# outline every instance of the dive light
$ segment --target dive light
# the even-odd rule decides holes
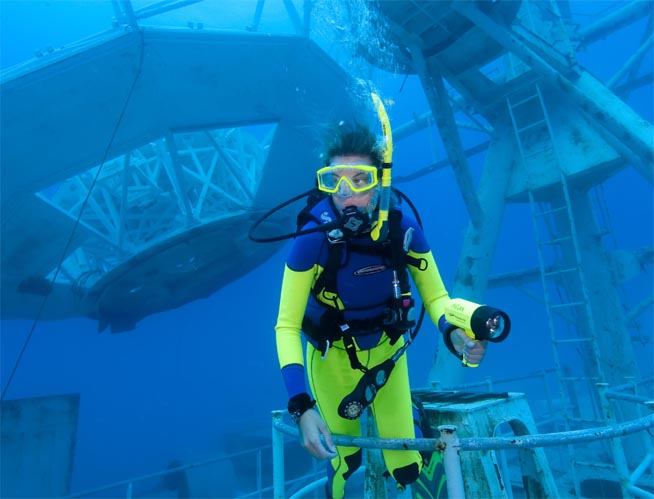
[[[444,319],[453,326],[463,329],[467,336],[477,341],[484,340],[496,343],[504,341],[510,332],[511,324],[509,316],[504,312],[496,308],[457,298],[451,300],[445,307]],[[477,364],[470,364],[463,358],[464,365],[471,367],[477,367]],[[452,349],[449,344],[448,348]]]

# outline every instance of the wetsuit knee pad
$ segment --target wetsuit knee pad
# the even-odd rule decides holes
[[[418,463],[411,463],[411,464],[398,468],[394,469],[392,473],[395,480],[400,484],[404,486],[408,485],[415,482],[418,478],[420,474],[420,469]]]
[[[363,454],[362,449],[359,449],[352,454],[342,457],[346,465],[346,470],[337,472],[334,468],[331,460],[327,462],[327,481],[325,489],[326,498],[330,499],[334,497],[334,489],[342,491],[346,482],[362,464],[362,458]]]
[[[345,457],[344,459],[347,465],[347,470],[344,476],[345,480],[349,479],[352,474],[361,466],[362,462],[362,449],[358,449],[355,453]]]

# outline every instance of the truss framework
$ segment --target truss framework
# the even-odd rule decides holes
[[[84,288],[92,286],[101,276],[129,258],[192,227],[243,214],[252,208],[266,158],[266,153],[275,129],[275,125],[260,125],[241,128],[209,129],[172,133],[137,148],[37,193],[38,197],[78,223],[94,235],[67,257],[57,278],[58,282],[74,283]]]

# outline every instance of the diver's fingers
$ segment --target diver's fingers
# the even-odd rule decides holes
[[[472,341],[466,343],[463,349],[463,354],[465,357],[466,361],[472,364],[479,364],[482,360],[484,358],[487,347],[487,341],[483,340],[481,341]]]
[[[325,459],[327,454],[325,450],[319,437],[314,437],[307,439],[304,444],[305,449],[313,456],[319,459]]]
[[[305,441],[305,447],[308,452],[315,457],[319,459],[330,459],[336,457],[336,453],[327,449],[318,433],[311,438]]]
[[[324,448],[330,453],[329,457],[331,458],[336,457],[336,449],[334,444],[332,438],[331,434],[323,422],[319,429],[322,436],[324,440]]]
[[[465,333],[463,329],[457,328],[452,331],[450,336],[453,345],[456,351],[460,353],[463,353],[465,347],[472,347],[475,343],[475,339],[471,338]]]
[[[321,437],[328,438],[331,443],[331,436],[328,431],[325,424],[317,411],[310,409],[303,414],[300,419],[299,426],[302,446],[313,456],[320,459],[326,459],[335,457],[335,452],[327,448],[323,443]],[[331,447],[333,450],[333,443]]]

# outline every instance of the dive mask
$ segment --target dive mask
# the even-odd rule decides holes
[[[368,165],[334,165],[324,167],[317,171],[318,189],[323,192],[345,196],[355,193],[362,193],[367,191],[378,185],[378,171],[377,167]]]

